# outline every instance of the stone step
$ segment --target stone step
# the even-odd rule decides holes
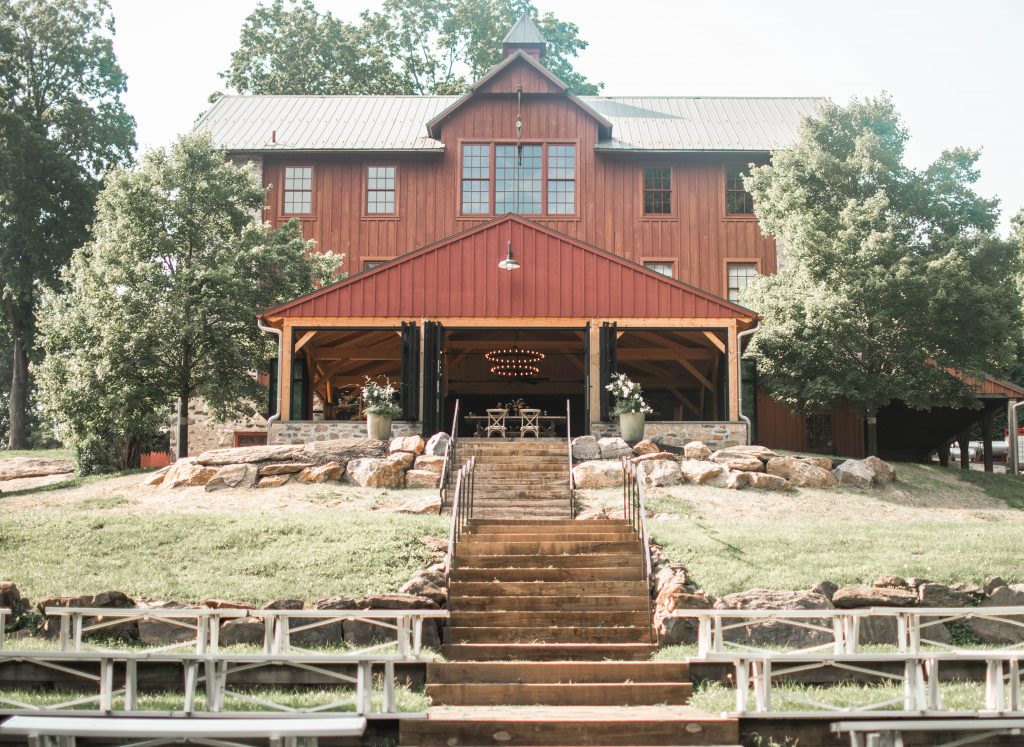
[[[629,581],[567,582],[513,582],[507,583],[485,582],[470,582],[452,581],[449,590],[451,596],[490,596],[494,598],[514,596],[549,596],[567,599],[575,597],[609,595],[642,596],[648,593],[647,583],[641,580]]]
[[[472,563],[457,566],[461,569],[530,568],[627,568],[642,569],[643,559],[640,553],[592,553],[594,554],[524,556],[520,555],[479,555],[474,557]]]
[[[600,661],[596,662],[428,662],[427,667],[427,682],[442,684],[477,683],[567,683],[678,682],[686,682],[690,679],[688,665],[684,662],[624,662]]]
[[[621,567],[603,568],[468,568],[456,566],[455,579],[462,581],[492,581],[511,582],[534,581],[590,581],[643,579],[643,571],[639,568]]]
[[[567,643],[579,641],[590,643],[652,643],[652,632],[649,624],[599,627],[582,625],[561,627],[512,626],[504,625],[488,627],[455,627],[450,625],[444,630],[446,643]]]
[[[505,626],[520,628],[577,627],[602,628],[611,627],[646,626],[649,620],[647,606],[640,609],[612,611],[600,609],[584,611],[474,611],[452,610],[448,625],[454,628],[484,627],[499,624]]]
[[[565,541],[551,539],[547,541],[499,542],[464,544],[459,549],[460,555],[466,558],[482,554],[506,554],[510,555],[521,554],[535,555],[540,554],[567,554],[609,552],[635,552],[640,555],[639,543],[635,541],[609,541],[595,540]]]
[[[736,745],[739,741],[738,720],[705,713],[687,706],[648,706],[626,707],[602,706],[493,708],[485,707],[442,707],[429,709],[427,718],[402,721],[400,746],[449,747],[453,745],[473,745],[477,747],[537,746],[558,747],[619,747],[627,745],[646,747],[673,745],[684,747],[699,745]]]
[[[522,706],[535,705],[558,706],[631,706],[664,704],[673,705],[684,705],[689,702],[692,692],[692,684],[677,682],[642,683],[575,683],[503,683],[427,684],[426,693],[434,705],[474,706]]]
[[[569,643],[548,643],[454,644],[444,643],[441,647],[442,655],[450,661],[543,661],[548,662],[561,661],[647,661],[659,649],[656,645],[648,643],[624,643],[599,644],[573,642]]]
[[[448,607],[453,611],[541,611],[644,610],[648,608],[649,598],[641,592],[631,595],[584,595],[571,597],[518,595],[497,597],[492,595],[468,596],[464,595],[452,596]]]

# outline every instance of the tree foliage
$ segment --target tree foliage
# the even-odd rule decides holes
[[[100,196],[93,240],[75,252],[63,278],[67,291],[47,294],[40,309],[41,343],[48,356],[38,368],[43,403],[50,417],[63,428],[64,439],[81,451],[97,439],[119,444],[117,466],[130,465],[138,450],[133,447],[165,417],[169,402],[203,396],[215,416],[228,417],[260,395],[251,367],[271,354],[269,339],[256,328],[255,317],[270,307],[309,290],[331,277],[339,264],[337,255],[312,252],[296,221],[269,232],[259,217],[266,196],[250,168],[234,166],[203,136],[185,136],[170,149],[149,151],[138,169],[111,171]]]
[[[8,0],[0,4],[0,289],[12,356],[10,403],[10,447],[25,447],[29,354],[33,347],[36,327],[34,312],[39,290],[51,284],[75,247],[85,241],[101,174],[110,166],[127,162],[134,147],[134,121],[126,112],[120,97],[125,89],[125,76],[119,67],[112,47],[113,23],[106,0]]]
[[[547,41],[547,52],[542,63],[578,94],[596,94],[602,86],[589,82],[573,66],[572,61],[587,45],[575,24],[557,19],[551,12],[541,15],[529,0],[386,0],[379,11],[363,13],[360,25],[345,23],[328,12],[319,13],[312,0],[272,0],[269,5],[259,5],[243,24],[238,50],[233,53],[229,69],[220,75],[233,90],[245,94],[457,94],[467,91],[469,84],[501,60],[500,41],[524,11],[534,17]]]
[[[777,275],[760,278],[750,286],[743,300],[762,315],[761,331],[754,337],[748,354],[758,362],[759,379],[776,399],[798,411],[832,407],[845,396],[869,417],[869,427],[877,410],[897,398],[916,408],[978,404],[965,378],[1003,371],[1012,355],[1021,321],[1020,299],[1010,279],[1019,259],[1013,246],[996,235],[997,201],[981,198],[974,190],[978,153],[963,149],[948,150],[926,169],[916,170],[903,163],[908,134],[888,97],[825,105],[818,116],[803,122],[796,146],[774,154],[772,164],[753,169],[746,185],[755,198],[756,214],[765,233],[777,237],[785,253],[785,264]]]

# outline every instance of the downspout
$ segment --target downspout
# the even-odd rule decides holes
[[[1019,451],[1020,440],[1017,432],[1019,421],[1017,412],[1024,404],[1024,399],[1009,406],[1008,431],[1007,435],[1008,443],[1008,455],[1010,459],[1010,474],[1015,475],[1020,471],[1021,461],[1021,455]]]
[[[272,443],[271,434],[273,423],[280,420],[282,403],[281,401],[283,360],[283,331],[274,327],[265,325],[261,319],[257,319],[257,325],[260,330],[267,333],[274,334],[277,338],[278,345],[276,386],[277,384],[277,395],[275,399],[277,406],[276,412],[275,412],[267,418],[267,443]]]
[[[737,335],[738,373],[737,371],[738,391],[739,419],[746,424],[746,437],[747,445],[750,445],[752,441],[752,424],[749,418],[742,413],[743,397],[742,367],[741,363],[742,359],[743,343],[743,338],[751,336],[759,330],[760,324],[758,320],[752,328]]]

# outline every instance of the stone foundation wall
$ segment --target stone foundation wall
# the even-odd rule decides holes
[[[199,397],[189,402],[189,434],[188,441],[190,457],[212,449],[234,447],[234,434],[238,431],[248,433],[266,433],[266,419],[260,414],[254,411],[249,415],[223,422],[215,420],[208,411],[205,401]],[[170,431],[170,453],[175,455],[177,443],[177,414],[172,411],[169,421]]]
[[[269,439],[269,444],[296,444],[345,438],[365,438],[367,434],[366,421],[334,421],[333,420],[273,422]],[[422,425],[418,422],[394,421],[392,425],[392,436],[421,435]]]
[[[706,444],[710,449],[715,450],[746,444],[747,428],[745,423],[738,421],[649,421],[645,423],[644,437],[658,442],[666,446],[683,447],[687,442],[700,441]],[[598,438],[619,435],[618,419],[607,422],[591,422],[591,434]]]

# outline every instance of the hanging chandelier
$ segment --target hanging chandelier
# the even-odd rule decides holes
[[[515,346],[511,348],[494,350],[484,353],[485,360],[493,364],[489,369],[491,374],[499,376],[514,378],[526,378],[539,375],[541,369],[536,365],[546,357],[538,351],[523,349]]]

